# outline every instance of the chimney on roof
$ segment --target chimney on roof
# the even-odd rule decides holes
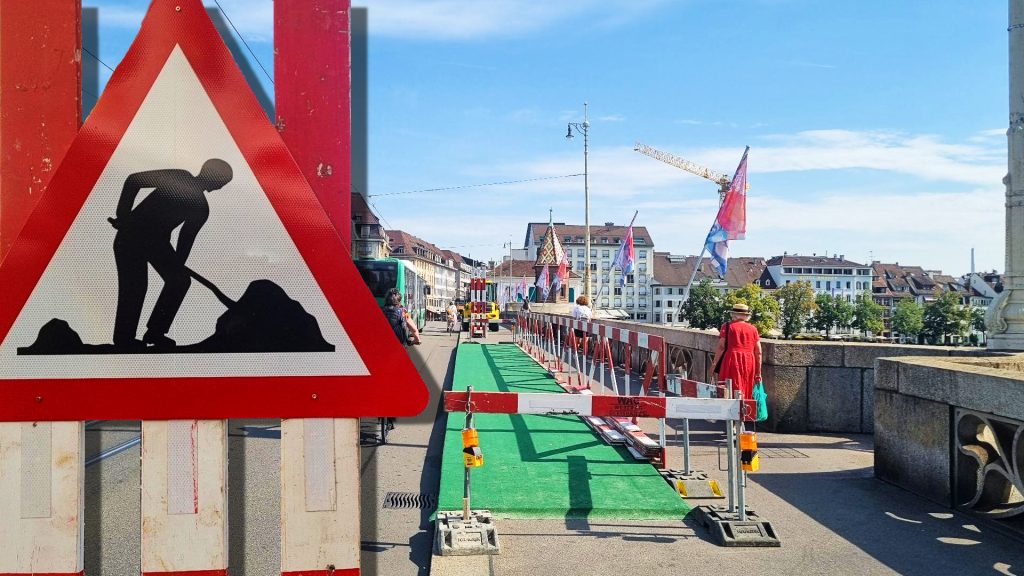
[[[607,227],[611,227],[614,226],[614,222],[605,222],[605,226]]]
[[[845,255],[841,254],[839,256],[840,261],[841,260],[845,260]]]
[[[834,253],[832,257],[834,259],[838,258],[836,257],[838,256]]]

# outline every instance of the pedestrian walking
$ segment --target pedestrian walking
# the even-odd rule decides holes
[[[749,306],[743,303],[735,303],[730,311],[731,320],[722,325],[718,342],[713,361],[713,370],[719,381],[731,379],[733,390],[741,393],[744,400],[752,399],[753,386],[756,381],[760,381],[762,376],[762,350],[757,328],[749,323],[751,312]],[[754,420],[752,413],[748,419],[745,414],[744,419]]]

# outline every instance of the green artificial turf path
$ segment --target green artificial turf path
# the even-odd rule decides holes
[[[649,463],[635,461],[625,448],[607,445],[577,416],[561,415],[475,414],[474,419],[484,457],[484,466],[471,470],[472,508],[491,510],[496,517],[521,518],[682,519],[691,509]],[[473,386],[474,391],[495,391],[529,393],[563,391],[546,371],[515,345],[463,343],[458,348],[453,387],[457,392]],[[462,510],[464,472],[461,437],[466,415],[460,412],[448,414],[440,485],[439,510]]]

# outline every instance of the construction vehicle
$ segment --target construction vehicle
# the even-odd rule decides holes
[[[487,309],[485,311],[488,323],[488,329],[492,332],[498,332],[500,325],[500,311],[496,303],[490,299],[490,295],[488,295],[488,301],[485,305]],[[467,302],[463,307],[463,311],[461,325],[463,331],[468,331],[469,327],[472,309],[472,302]],[[492,284],[488,280],[488,290],[491,289]]]

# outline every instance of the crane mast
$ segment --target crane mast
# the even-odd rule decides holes
[[[643,154],[701,177],[713,182],[719,185],[720,204],[724,202],[724,198],[731,185],[731,181],[728,176],[669,153],[661,151],[639,142],[635,144],[634,150]]]

